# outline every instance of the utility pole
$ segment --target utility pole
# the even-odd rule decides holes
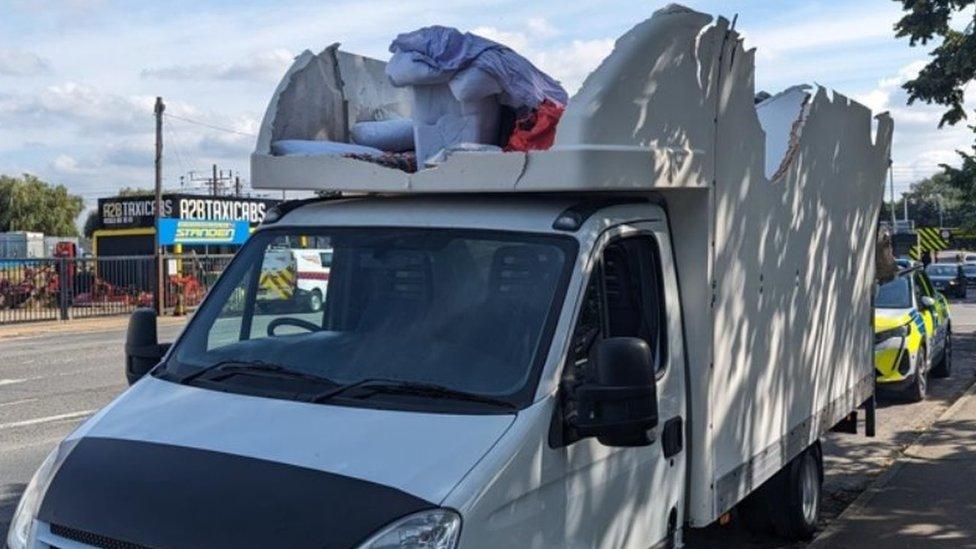
[[[902,193],[903,203],[904,219],[906,223],[906,227],[908,224],[908,193]]]
[[[894,234],[896,229],[895,198],[893,174],[893,162],[891,158],[889,158],[889,175],[890,191],[891,203],[890,207],[891,221],[891,226],[892,234]]]
[[[161,97],[157,97],[154,108],[155,122],[155,193],[154,216],[154,246],[156,258],[156,278],[155,301],[157,316],[162,314],[164,303],[164,275],[163,250],[160,243],[159,224],[162,214],[162,152],[163,148],[162,125],[162,118],[165,106]]]
[[[218,182],[217,165],[213,163],[212,170],[212,195],[217,197],[218,193]]]

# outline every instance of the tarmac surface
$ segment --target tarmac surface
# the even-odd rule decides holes
[[[862,435],[830,434],[824,440],[826,473],[823,523],[827,537],[817,547],[872,546],[883,538],[839,538],[832,523],[845,524],[849,517],[836,518],[887,470],[925,432],[932,433],[926,446],[906,465],[900,466],[899,478],[905,478],[908,486],[896,485],[900,498],[896,514],[886,514],[880,499],[862,508],[857,523],[885,523],[894,516],[915,517],[921,509],[929,519],[884,533],[884,545],[918,547],[943,535],[957,547],[960,533],[967,535],[969,543],[976,533],[973,502],[957,509],[942,509],[929,500],[915,497],[911,490],[933,485],[944,491],[964,487],[976,494],[976,403],[971,414],[941,421],[935,430],[932,424],[976,381],[976,298],[951,306],[955,332],[953,376],[946,380],[931,380],[929,400],[915,404],[883,400],[878,409],[878,436],[872,439]],[[33,472],[51,448],[79,424],[126,388],[123,366],[124,317],[112,319],[0,327],[0,532],[4,541],[8,524],[20,495]],[[706,529],[686,538],[689,547],[786,547],[780,540],[754,536],[733,521],[731,525]],[[160,341],[172,341],[182,327],[182,319],[164,319],[160,326]],[[945,514],[952,527],[939,525],[936,514]],[[949,478],[937,470],[954,470]]]

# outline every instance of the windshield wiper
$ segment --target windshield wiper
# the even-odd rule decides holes
[[[368,378],[349,384],[340,386],[331,390],[312,396],[309,401],[315,403],[325,402],[354,389],[367,389],[371,392],[360,395],[354,398],[367,398],[375,394],[397,394],[459,400],[481,403],[516,410],[517,406],[507,401],[461,390],[454,389],[440,385],[427,383],[377,378]]]
[[[219,381],[236,374],[254,374],[312,381],[318,383],[325,383],[338,386],[338,383],[326,377],[304,372],[289,369],[277,364],[268,363],[260,361],[222,361],[214,365],[180,378],[177,383],[186,384],[196,379],[206,376],[212,381]]]

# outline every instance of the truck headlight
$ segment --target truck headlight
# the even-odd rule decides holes
[[[456,547],[461,525],[461,518],[457,512],[446,509],[433,509],[412,514],[398,520],[381,530],[359,546],[359,549],[391,549],[396,548],[419,549],[452,549]]]
[[[23,493],[17,506],[11,521],[7,538],[7,545],[9,549],[23,549],[27,547],[32,526],[44,495],[57,466],[68,451],[64,444],[60,444],[57,448],[51,451],[34,474]]]
[[[909,334],[909,330],[908,323],[904,325],[896,328],[883,331],[875,334],[875,343],[877,344],[894,337],[907,337]]]

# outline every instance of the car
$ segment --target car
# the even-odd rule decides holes
[[[964,262],[962,263],[971,263],[976,264],[976,254],[972,253],[966,253],[963,257],[962,261]]]
[[[323,307],[327,290],[333,252],[332,248],[308,248],[306,243],[296,242],[278,248],[269,252],[262,263],[260,281],[258,306],[265,309],[283,308],[302,309],[308,312],[319,312]],[[309,240],[305,235],[296,240]]]
[[[900,272],[896,278],[878,287],[875,298],[875,359],[876,381],[879,391],[891,394],[900,394],[912,401],[923,401],[927,393],[929,373],[934,377],[949,377],[951,370],[951,327],[947,299],[934,289],[924,270],[917,267]]]
[[[963,263],[962,266],[963,272],[968,286],[976,286],[976,263]]]
[[[959,298],[966,298],[966,292],[967,280],[961,263],[931,263],[924,269],[935,288],[937,290],[948,296]]]

